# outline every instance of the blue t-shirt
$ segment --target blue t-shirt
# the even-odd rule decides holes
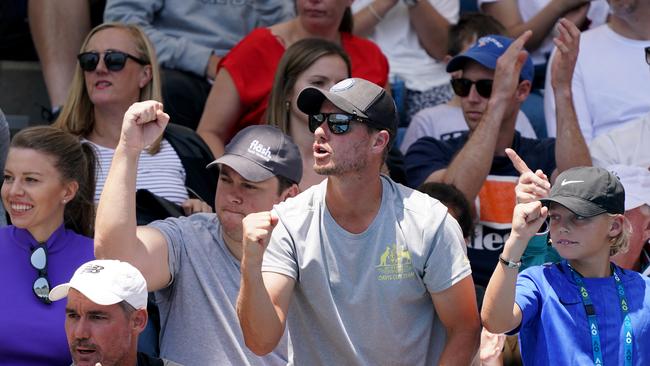
[[[507,156],[494,156],[490,171],[476,199],[477,216],[479,220],[467,253],[471,264],[474,283],[486,287],[493,272],[511,229],[512,216],[516,202],[515,189],[519,175]],[[459,136],[443,141],[437,140],[431,137],[424,137],[416,141],[409,149],[405,157],[405,166],[408,182],[411,187],[417,187],[433,172],[447,167],[467,142],[469,134],[465,132]],[[533,171],[540,169],[549,177],[556,167],[555,152],[555,139],[533,139],[525,138],[515,131],[512,147]]]
[[[520,273],[517,281],[515,302],[522,310],[522,321],[520,327],[512,332],[519,331],[521,353],[524,365],[584,365],[593,364],[593,354],[588,320],[578,287],[565,260],[557,264],[532,267]],[[623,315],[621,310],[614,276],[604,278],[583,278],[597,316],[604,366],[622,365],[624,352],[623,339]],[[636,272],[615,267],[621,279],[628,303],[633,332],[633,365],[650,365],[650,288],[650,279]]]

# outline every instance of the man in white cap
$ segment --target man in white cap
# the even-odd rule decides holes
[[[210,164],[219,166],[219,180],[216,192],[214,214],[199,214],[153,222],[147,226],[136,226],[135,186],[137,165],[141,150],[161,135],[169,119],[158,102],[149,101],[133,104],[125,114],[121,135],[98,207],[95,234],[95,253],[97,257],[119,259],[131,263],[141,271],[147,281],[149,291],[154,291],[160,314],[160,356],[186,365],[286,365],[288,352],[286,336],[275,350],[265,357],[259,357],[245,347],[236,312],[235,303],[239,291],[242,230],[242,218],[249,213],[272,209],[273,205],[299,193],[298,184],[302,176],[302,162],[298,148],[289,137],[273,126],[263,125],[250,126],[238,132],[226,147],[225,154]]]
[[[268,353],[276,346],[287,323],[293,349],[292,365],[406,365],[469,364],[478,347],[480,326],[469,262],[464,252],[465,243],[459,226],[441,203],[425,194],[404,187],[379,173],[397,128],[395,105],[383,88],[363,79],[353,78],[336,83],[329,91],[313,87],[306,88],[299,94],[297,104],[301,111],[309,115],[309,128],[314,134],[314,170],[328,177],[322,183],[275,207],[273,211],[248,215],[244,220],[244,255],[242,261],[242,283],[238,301],[238,313],[247,346],[258,354]]]
[[[144,353],[137,352],[137,337],[145,328],[148,317],[146,308],[147,300],[147,287],[145,279],[137,269],[128,263],[115,260],[94,260],[81,265],[68,283],[61,284],[52,289],[49,296],[53,302],[67,297],[65,329],[74,366],[88,365],[121,366],[179,365],[169,361],[151,357]]]

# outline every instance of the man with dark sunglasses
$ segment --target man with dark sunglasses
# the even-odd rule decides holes
[[[478,346],[479,322],[470,267],[464,252],[464,240],[459,226],[442,204],[429,196],[398,184],[379,173],[397,128],[395,104],[384,89],[366,80],[353,78],[336,83],[329,91],[311,87],[301,90],[297,103],[300,110],[310,116],[309,128],[314,134],[313,152],[316,172],[327,176],[326,180],[269,211],[248,215],[243,221],[242,284],[238,300],[238,313],[247,346],[257,354],[266,354],[275,347],[287,325],[293,349],[292,365],[412,365],[469,364]]]
[[[302,177],[302,161],[298,147],[290,138],[273,126],[259,125],[250,126],[238,132],[226,147],[224,154],[207,167],[219,166],[219,178],[215,199],[215,213],[199,213],[189,216],[156,221],[146,226],[136,226],[136,171],[141,151],[162,134],[169,120],[160,103],[152,101],[133,104],[125,114],[121,135],[99,203],[95,228],[95,253],[98,258],[118,259],[129,262],[139,269],[147,280],[148,290],[154,292],[160,313],[160,355],[176,362],[189,365],[252,365],[273,366],[286,365],[288,351],[286,338],[266,357],[258,357],[246,348],[237,317],[235,306],[240,280],[240,263],[242,252],[242,218],[249,213],[272,209],[273,205],[298,194],[298,184]]]
[[[460,78],[470,80],[458,83],[456,92],[460,94],[468,93],[466,97],[461,97],[469,131],[458,137],[443,141],[425,137],[414,143],[404,159],[410,186],[416,187],[425,182],[441,182],[452,184],[462,191],[473,206],[472,212],[477,222],[473,239],[468,248],[468,256],[472,266],[474,281],[478,286],[486,286],[501,253],[508,234],[515,204],[515,187],[519,174],[505,154],[505,148],[512,148],[526,161],[531,169],[554,179],[559,172],[574,166],[591,165],[588,149],[580,133],[571,101],[571,77],[578,50],[579,30],[568,21],[561,21],[563,49],[562,56],[551,66],[557,71],[554,86],[560,102],[558,112],[558,129],[564,132],[557,138],[537,140],[522,137],[515,129],[515,119],[520,106],[529,93],[533,76],[533,65],[523,46],[531,35],[528,31],[514,41],[506,37],[493,35],[480,38],[474,46],[450,61],[448,71],[462,71]],[[488,89],[485,81],[481,87],[481,80],[492,80],[492,87]],[[487,106],[483,112],[476,109],[482,102]]]

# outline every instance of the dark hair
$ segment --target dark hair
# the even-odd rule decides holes
[[[447,54],[451,56],[456,56],[462,52],[464,47],[468,42],[472,42],[481,37],[491,34],[503,35],[507,31],[501,23],[491,16],[486,14],[475,12],[470,12],[461,15],[459,21],[455,24],[450,26],[448,33],[448,47]]]
[[[302,73],[322,57],[332,55],[340,56],[346,64],[348,77],[351,73],[351,64],[348,56],[342,48],[336,44],[323,39],[313,38],[308,38],[296,42],[289,47],[284,53],[277,67],[266,113],[266,119],[269,124],[279,127],[285,134],[290,135],[289,124],[289,109],[287,105],[287,98],[292,92],[298,78]]]
[[[94,201],[95,187],[95,169],[96,159],[94,150],[89,144],[80,142],[78,137],[55,127],[47,126],[36,126],[23,129],[17,133],[11,141],[10,148],[22,148],[34,150],[52,157],[56,159],[55,166],[60,173],[64,182],[76,181],[79,187],[75,197],[65,206],[64,215],[65,227],[85,236],[92,237],[94,229],[95,209]]]
[[[117,304],[123,311],[127,318],[131,316],[131,314],[135,312],[138,309],[136,309],[130,304],[125,300],[123,300]]]
[[[338,29],[340,33],[341,32],[352,33],[354,24],[353,21],[353,15],[351,9],[351,7],[347,6],[344,13],[340,24]]]
[[[292,185],[296,185],[299,184],[283,176],[277,175],[278,183],[278,196],[283,195],[284,191],[291,187]]]
[[[448,207],[450,213],[458,222],[465,238],[471,238],[473,235],[474,227],[474,223],[470,212],[471,208],[469,202],[461,191],[451,184],[432,182],[427,182],[418,187],[418,190],[438,200]],[[454,216],[454,210],[458,214]]]

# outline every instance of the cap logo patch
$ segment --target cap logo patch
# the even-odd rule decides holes
[[[490,43],[494,44],[496,47],[500,48],[504,48],[504,45],[496,39],[495,38],[486,36],[481,38],[477,41],[478,45],[478,47],[483,47],[487,45]]]
[[[271,155],[270,147],[266,147],[257,140],[253,140],[250,145],[248,149],[248,152],[257,156],[265,160],[265,161],[269,161],[271,158],[272,153]]]
[[[581,180],[569,180],[563,179],[562,183],[561,181],[561,186],[564,186],[570,184],[578,183],[582,183],[585,181]]]
[[[340,92],[346,90],[350,88],[355,84],[355,80],[351,78],[347,79],[345,79],[332,86],[330,89],[331,92]]]
[[[96,274],[100,272],[100,271],[104,269],[104,267],[100,265],[90,264],[83,269],[82,273],[91,273]]]

